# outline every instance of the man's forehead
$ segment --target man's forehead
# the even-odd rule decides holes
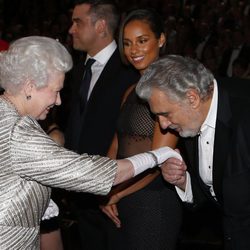
[[[73,15],[76,14],[78,15],[89,14],[89,13],[91,6],[92,5],[88,4],[83,3],[85,4],[76,5],[73,11]]]
[[[153,113],[165,112],[164,109],[166,108],[166,104],[168,104],[168,98],[163,92],[158,89],[153,89],[152,92],[151,96],[149,100],[149,104],[151,109]]]
[[[153,88],[152,90],[151,97],[150,99],[154,102],[170,102],[170,98],[169,98],[168,94],[161,90],[157,88]]]
[[[152,92],[151,96],[149,100],[149,104],[151,109],[153,113],[159,113],[163,114],[170,112],[170,111],[172,108],[180,105],[180,103],[176,101],[172,101],[174,100],[168,96],[170,95],[161,90],[157,89],[153,89]]]

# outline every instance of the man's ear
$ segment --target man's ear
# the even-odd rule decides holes
[[[188,102],[190,106],[194,109],[198,108],[200,104],[201,99],[197,91],[198,90],[192,89],[191,89],[187,91],[186,96]]]
[[[106,20],[102,19],[100,19],[96,21],[95,26],[97,33],[103,35],[101,34],[106,34],[106,29],[107,27]]]

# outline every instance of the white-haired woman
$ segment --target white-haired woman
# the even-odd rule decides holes
[[[43,131],[36,120],[45,119],[52,106],[61,104],[60,91],[63,87],[64,75],[72,66],[72,59],[68,52],[60,43],[53,39],[45,37],[32,36],[19,39],[12,43],[8,51],[0,53],[0,85],[5,89],[4,93],[0,98],[0,156],[1,160],[0,167],[0,249],[39,249],[39,226],[41,218],[49,203],[51,187],[62,188],[75,191],[89,192],[97,194],[107,194],[112,186],[136,175],[144,170],[164,161],[172,151],[165,147],[160,149],[117,161],[104,157],[97,156],[79,155],[58,145]]]

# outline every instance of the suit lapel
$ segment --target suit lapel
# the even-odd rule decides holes
[[[219,90],[218,93],[218,103],[217,116],[215,134],[214,144],[213,167],[213,185],[214,189],[217,199],[221,204],[222,201],[222,187],[223,175],[227,162],[227,157],[231,139],[230,140],[231,129],[230,122],[232,117],[231,112],[228,94],[222,89],[218,86]]]
[[[119,60],[119,57],[118,50],[116,49],[108,61],[103,70],[95,85],[89,98],[88,105],[96,98],[93,96],[100,95],[97,93],[102,93],[102,91],[101,91],[104,85],[105,85],[105,88],[109,82],[112,84],[114,80],[113,79],[113,74],[115,74],[116,70],[116,69],[120,64],[118,60]],[[110,78],[113,80],[108,80]]]
[[[219,88],[218,95],[218,104],[216,124],[214,144],[213,163],[213,186],[218,202],[221,203],[222,201],[222,183],[223,173],[226,165],[231,131],[230,120],[231,122],[231,111],[230,107],[228,94],[222,89]],[[198,148],[198,136],[192,138],[188,138],[184,140],[187,149],[188,166],[192,166],[188,170],[192,176],[195,176],[200,186],[206,194],[210,197],[210,193],[206,186],[203,182],[200,177],[199,171]]]

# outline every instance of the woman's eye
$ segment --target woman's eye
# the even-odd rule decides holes
[[[128,47],[129,45],[129,43],[127,42],[125,42],[123,43],[125,47]]]
[[[142,44],[146,43],[147,41],[147,39],[141,39],[139,42]]]

